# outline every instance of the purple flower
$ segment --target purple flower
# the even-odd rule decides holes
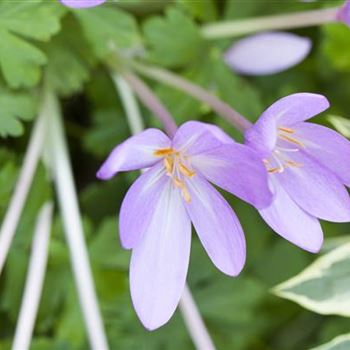
[[[312,45],[311,40],[291,33],[281,32],[267,32],[253,35],[238,41],[225,53],[225,62],[234,70],[242,74],[249,75],[265,75],[277,73],[285,70],[300,63],[310,52]]]
[[[60,0],[60,2],[64,5],[68,7],[77,8],[83,8],[94,7],[99,5],[105,2],[107,0]]]
[[[264,220],[281,236],[304,249],[313,252],[319,251],[323,240],[323,234],[318,218],[329,221],[338,222],[345,222],[350,221],[350,202],[348,193],[344,185],[350,186],[350,142],[334,131],[323,126],[306,122],[306,120],[320,113],[329,107],[329,101],[322,95],[307,93],[298,93],[280,99],[267,109],[253,127],[246,132],[246,144],[252,147],[260,153],[269,174],[271,188],[275,193],[275,198],[271,206],[259,211]]]
[[[350,0],[346,0],[343,6],[339,8],[339,10],[337,14],[337,19],[342,22],[343,22],[349,26],[350,26]]]
[[[121,207],[119,222],[121,243],[124,248],[132,250],[130,270],[130,283],[132,300],[137,313],[145,327],[151,330],[155,329],[167,322],[177,307],[185,283],[190,255],[191,227],[192,222],[207,253],[218,269],[231,276],[239,275],[245,261],[245,241],[242,229],[238,219],[229,205],[209,181],[262,209],[271,203],[272,196],[268,188],[266,171],[257,154],[247,146],[238,144],[216,126],[190,121],[180,127],[171,141],[161,130],[148,129],[137,135],[130,138],[114,149],[97,174],[100,179],[109,179],[118,172],[146,168],[150,168],[138,178],[126,194]]]

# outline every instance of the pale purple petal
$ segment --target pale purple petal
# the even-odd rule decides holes
[[[97,177],[104,180],[109,179],[117,174],[117,172],[135,170],[151,166],[161,160],[161,158],[155,155],[155,151],[171,147],[171,141],[164,133],[157,129],[146,129],[146,130],[136,135],[131,137],[116,147],[112,151],[97,173]]]
[[[270,106],[261,116],[251,129],[248,130],[245,135],[245,139],[247,144],[266,155],[270,151],[275,147],[277,139],[277,127],[282,126],[286,127],[308,119],[324,111],[329,107],[329,103],[326,97],[318,94],[308,93],[296,93],[280,99]]]
[[[276,121],[272,118],[263,118],[264,113],[253,126],[245,132],[244,136],[245,140],[245,144],[250,147],[257,151],[263,158],[268,157],[275,146],[277,141],[277,126]]]
[[[311,39],[286,32],[268,32],[250,36],[240,40],[233,45],[225,54],[225,61],[233,70],[246,75],[265,75],[277,73],[283,71],[300,63],[310,52],[312,45]]]
[[[217,126],[209,124],[196,121],[190,121],[181,125],[177,131],[174,137],[173,142],[173,148],[179,151],[184,151],[188,155],[194,155],[202,153],[206,151],[222,145],[223,144],[229,144],[234,143],[233,139],[230,137],[219,128]]]
[[[138,316],[145,327],[150,330],[154,330],[167,322],[175,311],[183,290],[186,278],[189,260],[191,236],[191,224],[183,203],[179,190],[170,183],[165,188],[154,211],[152,219],[139,244],[133,249],[130,266],[130,285],[133,304]]]
[[[272,195],[268,187],[267,176],[266,170],[260,158],[257,153],[248,147],[237,143],[229,145],[224,145],[205,152],[191,158],[193,168],[198,171],[209,181],[253,205],[257,208],[263,208],[271,204],[272,199]]]
[[[300,139],[305,146],[305,152],[331,171],[336,174],[342,183],[350,187],[350,142],[344,137],[330,128],[315,124],[303,122],[299,124],[295,125],[296,137]]]
[[[129,189],[122,203],[119,219],[119,225],[120,237],[122,246],[126,249],[134,248],[137,244],[143,235],[148,229],[156,208],[159,203],[160,198],[165,188],[169,183],[171,181],[169,177],[165,175],[165,171],[162,163],[155,165],[138,178]]]
[[[308,251],[315,253],[319,251],[323,242],[323,234],[321,226],[317,219],[307,213],[296,204],[277,181],[275,181],[275,198],[273,202],[269,207],[259,211],[260,214],[269,226],[278,234],[292,243]]]
[[[233,276],[239,275],[245,263],[246,251],[245,240],[242,228],[237,217],[229,205],[217,190],[212,187],[207,181],[197,174],[191,180],[187,181],[188,188],[191,198],[191,202],[185,204],[190,217],[201,241],[207,253],[217,268],[226,274]]]
[[[287,192],[296,203],[303,209],[311,215],[328,221],[341,222],[346,222],[350,221],[350,197],[345,187],[335,175],[327,169],[322,166],[307,155],[301,152],[294,152],[292,160],[300,164],[300,167],[290,167],[280,174],[274,174]]]
[[[259,119],[266,119],[266,121],[274,118],[278,126],[290,126],[298,122],[304,121],[313,117],[329,108],[329,102],[325,96],[319,94],[309,93],[295,93],[280,99],[270,106]]]
[[[94,7],[99,5],[105,2],[107,0],[60,0],[60,2],[64,5],[68,7],[75,8],[85,8]]]
[[[350,26],[350,0],[346,0],[343,6],[339,8],[339,10],[337,14],[337,20],[344,22],[346,25]]]

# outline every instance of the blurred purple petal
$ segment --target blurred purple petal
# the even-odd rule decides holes
[[[350,221],[350,198],[346,189],[335,175],[301,151],[293,153],[293,161],[298,163],[301,166],[290,167],[281,173],[276,174],[279,181],[290,196],[299,206],[311,215],[327,221],[340,222],[346,222]]]
[[[152,219],[140,242],[133,248],[130,266],[130,286],[133,305],[143,325],[149,330],[153,330],[161,326],[169,320],[178,305],[185,283],[189,261],[191,237],[191,223],[185,208],[179,191],[169,181],[169,186],[165,187],[154,211]]]
[[[337,15],[337,19],[340,21],[345,23],[346,25],[350,26],[350,0],[346,0],[343,6],[339,8],[338,14]]]
[[[350,187],[350,142],[343,136],[331,129],[320,125],[305,122],[295,125],[296,137],[299,137],[305,145],[305,152],[323,165],[336,175],[337,175],[342,183]]]
[[[75,8],[85,8],[94,7],[99,5],[105,2],[107,0],[60,0],[60,2],[64,5],[68,7]]]
[[[272,196],[267,184],[267,172],[258,154],[248,147],[237,143],[229,145],[224,145],[215,149],[209,150],[202,154],[192,157],[191,161],[194,168],[198,170],[206,179],[218,186],[244,200],[258,208],[262,208],[271,204]]]
[[[237,217],[229,205],[221,195],[204,179],[197,175],[190,181],[188,181],[188,186],[191,197],[191,201],[185,205],[200,239],[207,253],[216,267],[226,274],[233,276],[238,275],[244,266],[246,254],[245,238],[241,226]]]
[[[283,32],[268,32],[251,36],[243,39],[235,43],[225,54],[225,61],[231,68],[240,73],[248,75],[264,75],[276,73],[283,71],[301,62],[307,56],[311,49],[312,43],[309,38],[299,36],[291,33]]]
[[[196,121],[190,121],[181,125],[177,131],[174,137],[173,144],[174,149],[181,151],[185,151],[187,155],[194,155],[199,154],[217,147],[223,144],[227,144],[234,143],[233,139],[229,137],[226,133],[216,126],[209,124]]]
[[[166,176],[162,164],[160,163],[154,166],[138,178],[129,189],[122,203],[119,219],[119,225],[120,237],[122,245],[126,250],[134,247],[138,243],[140,239],[147,230],[156,207],[159,203],[160,196],[163,192],[165,187],[170,182],[170,178]]]
[[[146,130],[136,135],[131,137],[113,149],[112,151],[97,173],[97,178],[105,180],[114,176],[117,172],[135,170],[151,166],[163,159],[155,155],[156,150],[169,148],[171,144],[170,140],[164,133],[157,129],[146,129]]]
[[[318,220],[314,217],[310,215],[298,206],[291,198],[277,181],[275,181],[276,188],[275,193],[275,198],[271,206],[259,211],[260,214],[269,226],[278,234],[292,243],[308,251],[315,253],[319,251],[323,242],[323,234],[321,226]]]

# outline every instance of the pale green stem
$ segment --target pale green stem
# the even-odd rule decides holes
[[[44,281],[47,264],[52,217],[53,205],[50,201],[43,206],[38,215],[35,229],[27,276],[20,310],[16,327],[14,339],[12,347],[13,350],[25,350],[29,349],[38,309]]]
[[[202,27],[201,34],[207,39],[216,39],[239,36],[245,35],[257,32],[266,31],[292,29],[296,28],[313,26],[336,21],[337,19],[339,8],[335,7],[336,8],[330,8],[279,15],[275,15],[263,17],[259,17],[215,23],[208,24]]]
[[[164,69],[145,65],[140,63],[133,62],[132,67],[140,73],[150,78],[185,92],[191,96],[210,106],[213,110],[228,121],[240,131],[243,132],[251,127],[251,122],[249,121],[227,104],[205,90],[201,87],[189,81],[182,77]]]
[[[35,123],[25,155],[22,167],[9,205],[0,230],[0,275],[3,268],[12,242],[14,237],[19,220],[31,185],[33,180],[38,163],[42,153],[45,135],[47,131],[47,127],[45,119],[45,115],[48,111],[48,106],[44,103],[37,119]]]
[[[193,298],[190,289],[186,283],[180,302],[180,309],[186,325],[189,332],[195,345],[196,349],[201,350],[215,350],[215,346],[205,326],[204,322],[198,309]]]
[[[104,350],[109,349],[99,308],[85,241],[82,222],[75,185],[62,123],[60,110],[57,99],[50,91],[46,91],[46,98],[50,107],[47,117],[50,124],[50,128],[47,140],[48,144],[48,159],[52,168],[53,177],[57,191],[58,199],[64,225],[64,229],[70,252],[70,256],[74,275],[80,302],[87,330],[87,334],[92,349],[97,350]]]
[[[134,95],[134,94],[124,79],[118,75],[114,74],[112,78],[120,94],[122,103],[125,110],[128,111],[127,117],[128,119],[130,129],[132,134],[136,134],[141,132],[144,128],[144,123],[140,111],[139,106]]]
[[[192,296],[189,288],[186,284],[184,290],[180,303],[180,309],[191,338],[197,350],[215,350],[215,347],[208,331]],[[140,112],[134,113],[139,110],[137,106],[132,106],[133,103],[137,104],[137,101],[133,97],[132,99],[128,98],[128,100],[123,102],[130,128],[134,125],[136,118],[140,118],[139,124],[143,124]],[[114,75],[113,79],[122,99],[123,99],[127,96],[133,95],[131,89],[126,82],[120,84],[121,77]]]

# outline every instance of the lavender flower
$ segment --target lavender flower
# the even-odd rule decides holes
[[[60,2],[64,5],[68,7],[77,8],[83,8],[94,7],[99,5],[105,2],[107,0],[60,0]]]
[[[329,101],[322,95],[307,93],[298,93],[280,99],[267,109],[253,127],[246,132],[246,144],[252,147],[259,152],[270,176],[270,185],[275,193],[275,198],[271,206],[259,211],[264,220],[281,236],[304,249],[313,252],[319,251],[323,240],[323,234],[318,218],[325,220],[337,222],[345,222],[350,221],[350,202],[348,193],[344,185],[350,186],[350,142],[334,131],[321,125],[303,122],[329,108]]]
[[[347,25],[350,26],[350,0],[346,0],[343,6],[339,8],[337,15],[337,19],[342,22],[343,22]]]
[[[225,62],[234,70],[242,74],[249,75],[264,75],[278,73],[296,65],[302,61],[310,52],[312,45],[311,40],[291,33],[281,32],[267,32],[250,36],[235,43],[225,54]]]
[[[130,138],[114,149],[97,174],[100,179],[109,179],[118,172],[146,168],[150,168],[136,180],[127,193],[121,207],[119,224],[122,247],[132,250],[130,273],[130,283],[132,300],[137,313],[145,327],[151,330],[159,327],[168,321],[176,308],[182,293],[186,278],[189,260],[192,222],[205,249],[215,266],[227,275],[234,276],[239,274],[245,262],[245,241],[242,229],[238,219],[229,205],[209,181],[260,208],[265,207],[271,203],[271,194],[268,188],[266,171],[257,154],[247,146],[238,144],[216,126],[192,121],[182,124],[171,141],[162,131],[155,129],[148,129],[137,135]]]

